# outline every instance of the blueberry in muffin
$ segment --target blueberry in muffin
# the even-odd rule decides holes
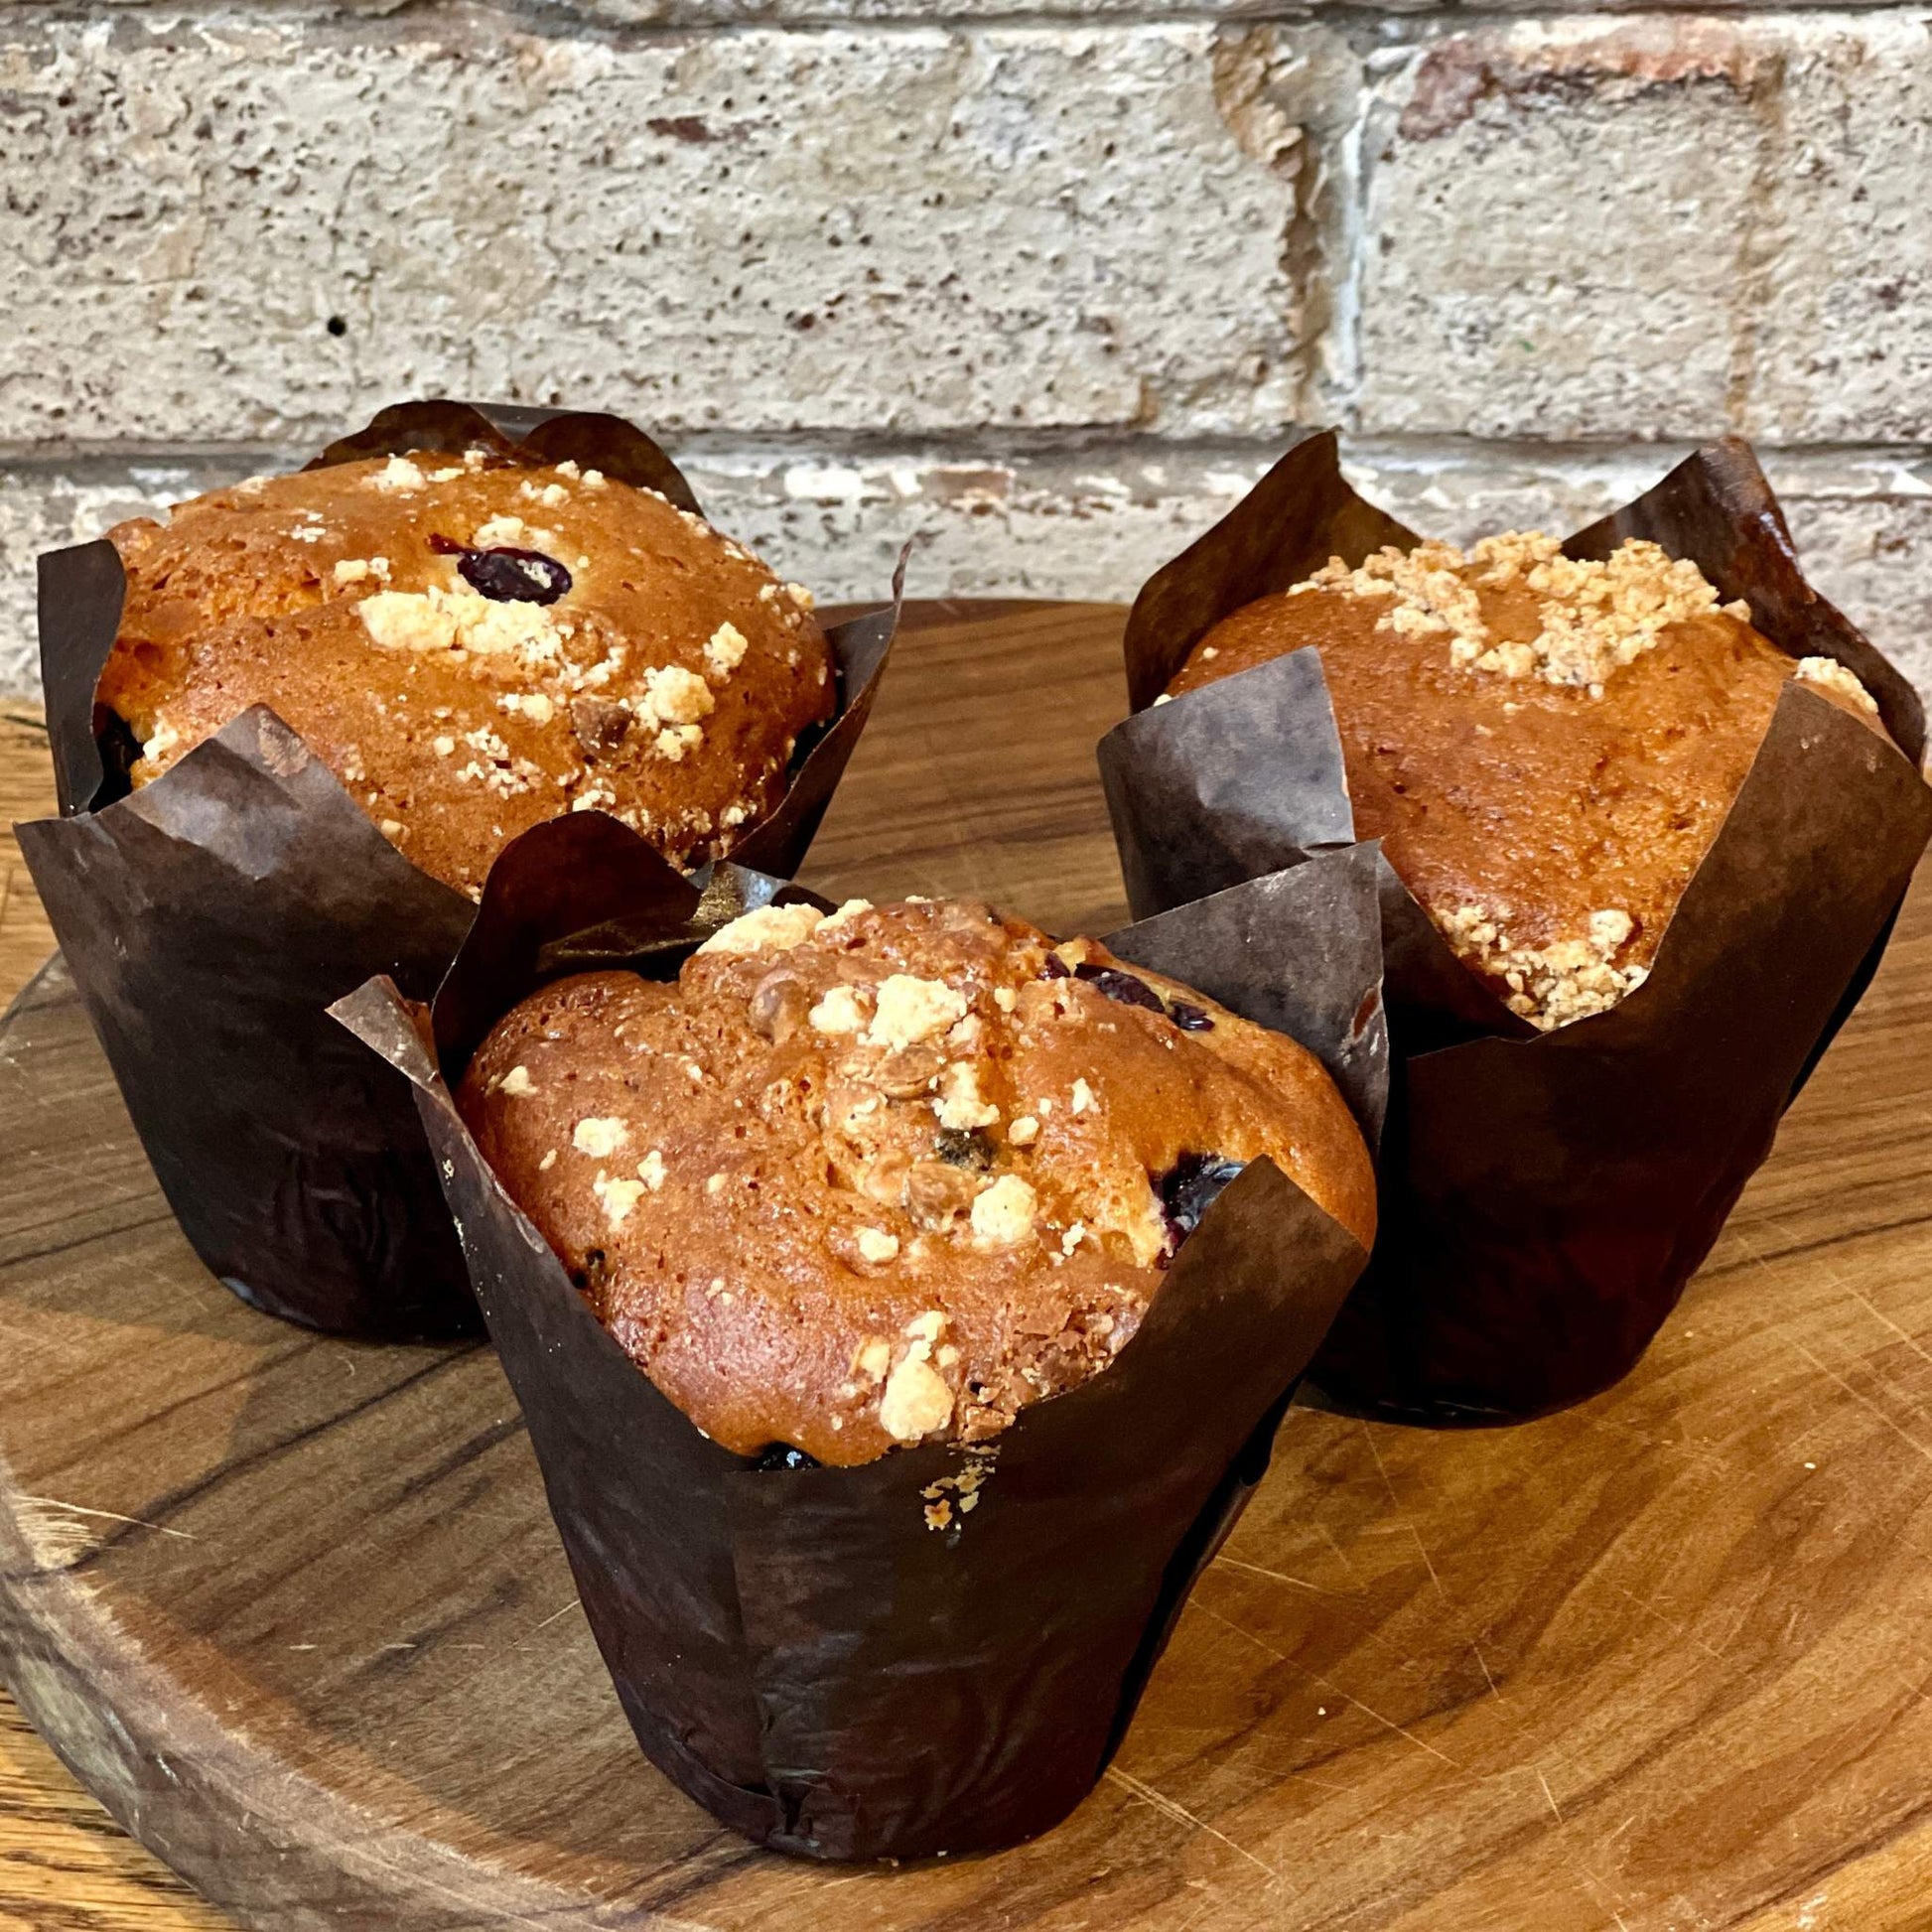
[[[127,572],[127,603],[97,698],[126,727],[134,785],[149,782],[250,705],[267,704],[312,748],[392,843],[424,871],[475,897],[498,849],[532,825],[570,810],[604,809],[686,870],[727,852],[781,799],[797,753],[834,717],[838,700],[833,655],[803,588],[783,582],[747,550],[661,495],[567,462],[535,467],[476,449],[364,460],[245,483],[179,505],[165,521],[131,520],[108,533]]]
[[[560,1257],[608,1330],[700,1429],[733,1451],[856,1464],[918,1441],[987,1442],[1024,1408],[1101,1373],[1135,1331],[1174,1252],[1241,1167],[1265,1155],[1367,1248],[1374,1234],[1374,1181],[1361,1134],[1319,1060],[1297,1043],[1079,938],[1062,943],[975,902],[913,900],[885,905],[767,905],[726,924],[665,984],[621,971],[582,974],[546,984],[497,1022],[469,1065],[457,1098],[484,1157]]]

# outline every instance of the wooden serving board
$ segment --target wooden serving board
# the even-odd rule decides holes
[[[811,1867],[753,1851],[672,1790],[637,1755],[580,1614],[513,1402],[484,1348],[373,1348],[317,1338],[248,1311],[207,1277],[176,1234],[58,962],[15,1005],[0,1044],[0,1663],[27,1714],[120,1820],[239,1921],[264,1928],[676,1928],[681,1932],[1109,1927],[1109,1932],[1907,1932],[1932,1916],[1932,905],[1919,894],[1871,995],[1801,1103],[1676,1321],[1623,1388],[1568,1415],[1510,1432],[1435,1436],[1295,1410],[1262,1494],[1196,1591],[1113,1770],[1068,1825],[1005,1856],[901,1869]],[[807,876],[828,892],[976,891],[1065,931],[1121,916],[1090,748],[1121,704],[1112,610],[928,607],[907,642]],[[50,1886],[45,1927],[105,1924]],[[187,1925],[161,1897],[114,1924]]]

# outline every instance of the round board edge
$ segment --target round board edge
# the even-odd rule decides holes
[[[558,1890],[477,1861],[356,1807],[226,1729],[205,1706],[183,1697],[165,1668],[132,1643],[86,1582],[83,1565],[47,1564],[39,1554],[10,1471],[0,1460],[0,1678],[38,1734],[121,1826],[212,1905],[259,1932],[337,1932],[356,1922],[409,1932],[477,1932],[478,1928],[541,1923],[545,1928],[661,1926],[675,1923],[648,1909],[626,1913],[584,1894]],[[0,1019],[0,1079],[25,1077],[7,1049],[24,1014],[81,1007],[58,952],[31,978]]]

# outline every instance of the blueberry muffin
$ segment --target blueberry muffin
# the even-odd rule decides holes
[[[1696,564],[1633,538],[1603,561],[1574,561],[1547,535],[1511,533],[1479,541],[1466,556],[1443,542],[1379,551],[1354,570],[1337,558],[1305,582],[1232,613],[1200,639],[1159,703],[1303,646],[1318,646],[1342,741],[1358,838],[1382,840],[1392,865],[1464,962],[1518,1015],[1546,1031],[1608,1009],[1644,981],[1673,911],[1739,790],[1786,681],[1795,676],[1882,735],[1874,702],[1851,672],[1829,657],[1793,659],[1752,627],[1745,604],[1723,604]]]
[[[1266,1155],[1368,1247],[1375,1223],[1370,1158],[1343,1100],[1311,1053],[1179,986],[1121,965],[1090,940],[1061,943],[974,902],[912,900],[879,907],[854,899],[829,917],[808,906],[764,907],[724,926],[668,985],[614,971],[563,978],[526,999],[492,1029],[462,1081],[458,1102],[493,1171],[557,1252],[613,1336],[702,1431],[732,1450],[854,1464],[926,1438],[979,1444],[998,1435],[1021,1409],[1100,1372],[1133,1334],[1177,1245],[1244,1163]]]
[[[726,852],[782,797],[795,749],[836,710],[834,663],[807,593],[666,498],[571,464],[528,468],[475,451],[373,459],[248,483],[180,504],[165,523],[134,519],[108,533],[128,573],[126,610],[97,696],[132,734],[132,782],[147,783],[248,706],[267,703],[322,758],[390,840],[421,869],[476,897],[499,847],[532,825],[570,810],[598,808],[617,816],[686,870]]]

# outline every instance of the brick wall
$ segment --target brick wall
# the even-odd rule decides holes
[[[1176,9],[1113,0],[955,0],[942,20],[903,0],[570,0],[512,8],[99,5],[80,12],[0,0],[0,254],[9,278],[0,378],[0,687],[31,686],[30,556],[147,506],[301,453],[389,399],[432,391],[616,407],[660,430],[718,518],[830,598],[875,595],[903,536],[926,531],[913,590],[1122,597],[1265,468],[1294,424],[1342,422],[1359,479],[1416,526],[1459,538],[1513,521],[1573,525],[1659,475],[1688,440],[1730,427],[1757,440],[1817,579],[1932,689],[1932,17],[1914,8],[1670,13],[1323,8],[1267,20],[1248,2]]]

